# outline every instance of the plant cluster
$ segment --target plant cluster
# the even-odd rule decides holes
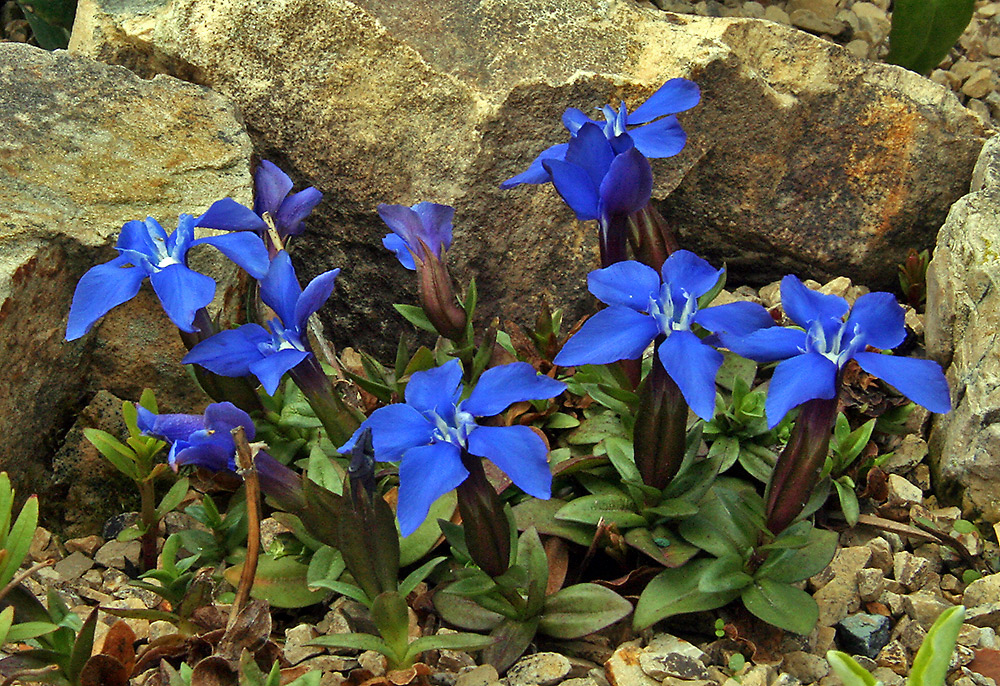
[[[341,270],[332,268],[301,287],[288,250],[322,195],[312,187],[293,194],[293,180],[268,161],[256,168],[253,208],[223,198],[198,217],[183,214],[169,235],[154,218],[124,224],[114,260],[94,267],[81,278],[70,309],[67,339],[80,339],[111,309],[134,297],[147,278],[189,351],[184,358],[212,402],[201,414],[160,414],[151,392],[123,409],[130,434],[124,442],[94,429],[86,435],[143,493],[141,525],[131,535],[143,538],[143,587],[164,597],[170,610],[132,613],[175,622],[186,637],[222,630],[213,616],[211,579],[223,576],[237,588],[228,630],[202,669],[233,678],[264,658],[233,650],[225,638],[252,608],[247,595],[284,607],[305,606],[340,593],[368,611],[367,631],[319,639],[322,645],[379,651],[393,670],[409,669],[427,649],[476,649],[503,671],[541,634],[564,639],[581,637],[626,619],[638,630],[675,614],[714,609],[739,599],[755,616],[790,632],[810,633],[817,619],[817,606],[800,584],[831,562],[838,534],[812,522],[833,486],[849,522],[859,513],[854,478],[875,464],[866,454],[875,422],[853,428],[839,409],[846,371],[857,366],[933,412],[948,412],[951,399],[938,364],[890,354],[905,338],[902,308],[890,293],[868,293],[853,303],[808,289],[794,274],[783,278],[781,312],[746,301],[712,305],[725,283],[725,272],[680,246],[651,201],[653,177],[649,159],[676,156],[687,140],[676,115],[699,104],[700,89],[688,79],[671,79],[636,108],[604,106],[600,122],[571,107],[562,118],[570,140],[543,151],[527,170],[501,185],[551,183],[580,220],[598,222],[601,267],[589,274],[587,288],[605,307],[565,334],[560,311],[545,308],[532,329],[480,325],[474,316],[479,292],[472,280],[459,299],[448,266],[454,208],[429,202],[377,207],[390,232],[382,242],[416,278],[420,303],[395,306],[403,317],[437,341],[411,350],[404,337],[391,367],[362,354],[355,368],[338,358],[309,322],[332,294]],[[221,331],[208,310],[216,283],[187,266],[188,252],[211,244],[256,280],[244,306],[251,322]],[[185,507],[206,529],[176,533],[165,540],[156,568],[158,522],[189,499],[189,481],[181,478],[156,503],[154,480],[179,473],[227,475],[245,483],[223,513],[207,494]],[[71,684],[83,667],[63,639],[66,617],[52,598],[44,616],[30,604],[11,605],[47,628],[34,634],[36,658],[50,657]],[[409,601],[429,585],[439,619],[465,632],[412,636]],[[259,550],[262,506],[290,531],[267,550]],[[189,643],[157,647],[160,656],[188,656]],[[641,566],[653,571],[614,585],[610,573],[628,575]],[[196,227],[223,232],[195,239]],[[258,669],[251,683],[273,683]],[[634,606],[613,588],[639,597]],[[185,683],[183,667],[168,682]]]

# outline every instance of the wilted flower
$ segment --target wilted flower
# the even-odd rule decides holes
[[[700,309],[697,301],[717,284],[724,270],[715,270],[709,263],[686,250],[678,250],[665,261],[659,273],[646,265],[633,261],[619,262],[588,274],[588,289],[608,307],[587,320],[579,332],[566,343],[554,360],[559,365],[605,364],[624,359],[638,359],[651,342],[662,337],[657,350],[657,357],[670,378],[677,384],[686,402],[699,417],[709,421],[714,413],[716,395],[715,378],[723,359],[723,355],[693,332],[692,325],[698,324],[711,331],[748,332],[773,321],[761,306],[750,303],[736,303]]]
[[[462,366],[456,359],[441,366],[413,374],[405,390],[405,402],[377,408],[347,443],[338,449],[342,453],[349,451],[366,427],[371,427],[375,458],[380,461],[401,461],[399,472],[398,518],[403,536],[413,533],[424,520],[432,503],[442,495],[459,486],[470,475],[462,460],[463,453],[487,458],[503,470],[520,489],[538,498],[550,498],[551,479],[545,442],[527,426],[480,426],[474,418],[498,415],[514,402],[555,397],[565,389],[565,383],[537,374],[528,363],[517,362],[486,370],[467,399],[462,402]]]
[[[856,360],[863,370],[887,382],[911,400],[933,412],[946,413],[951,407],[947,382],[939,365],[932,361],[865,352],[868,345],[884,351],[898,346],[905,339],[904,312],[892,294],[882,292],[870,293],[859,297],[852,309],[843,298],[810,290],[793,275],[787,275],[781,282],[782,305],[789,318],[805,330],[773,326],[745,335],[721,335],[723,343],[736,353],[759,362],[781,361],[775,369],[766,401],[766,411],[769,428],[773,428],[793,408],[811,399],[831,399],[836,397],[839,373],[850,359]]]
[[[198,331],[193,325],[196,312],[211,303],[215,292],[215,282],[209,277],[192,270],[187,266],[187,253],[192,247],[202,244],[212,245],[257,279],[263,276],[268,268],[267,250],[260,238],[253,234],[233,233],[194,239],[195,218],[183,213],[179,218],[177,229],[169,236],[156,220],[150,217],[143,221],[129,221],[123,227],[116,246],[120,256],[107,263],[93,267],[80,279],[73,297],[66,334],[67,341],[81,338],[106,312],[136,296],[144,279],[148,277],[167,315],[178,328],[186,332]]]

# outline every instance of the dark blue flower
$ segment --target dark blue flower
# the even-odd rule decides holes
[[[586,124],[595,124],[600,128],[609,141],[625,133],[629,135],[637,150],[644,156],[651,159],[670,157],[679,153],[686,144],[686,135],[674,114],[693,108],[700,100],[700,90],[695,83],[687,79],[677,78],[668,81],[630,115],[623,101],[618,111],[609,105],[601,108],[605,121],[600,123],[590,119],[577,108],[568,108],[561,119],[564,125],[575,138]],[[501,188],[510,188],[523,183],[545,183],[552,180],[544,162],[565,159],[570,144],[554,145],[542,152],[532,163],[527,170],[502,183]]]
[[[260,163],[254,174],[255,194],[253,211],[230,198],[217,201],[198,219],[197,226],[234,231],[246,231],[265,232],[269,227],[264,218],[267,215],[282,241],[287,236],[300,234],[304,229],[304,220],[322,199],[322,195],[314,186],[290,195],[294,185],[289,176],[272,163],[265,160]]]
[[[462,463],[462,451],[487,458],[503,470],[520,489],[538,498],[550,498],[551,479],[545,442],[527,426],[480,426],[474,418],[497,415],[515,402],[556,397],[565,389],[565,383],[537,374],[528,363],[517,362],[486,370],[466,400],[462,401],[462,367],[456,359],[439,367],[414,374],[405,389],[405,402],[378,408],[339,451],[348,452],[366,427],[371,427],[376,461],[401,461],[399,472],[398,518],[403,536],[413,533],[426,517],[431,505],[437,498],[460,485],[470,475]]]
[[[439,260],[443,259],[443,252],[450,247],[452,240],[452,222],[455,208],[449,206],[427,202],[421,202],[413,206],[380,204],[377,209],[380,216],[392,232],[383,238],[383,246],[394,252],[402,265],[409,270],[416,270],[415,258],[425,262],[424,249]]]
[[[591,293],[609,306],[586,321],[581,330],[565,344],[554,360],[559,365],[605,364],[624,359],[638,359],[654,339],[664,337],[657,350],[657,357],[667,373],[680,389],[688,405],[701,419],[710,420],[714,412],[716,391],[715,378],[723,359],[723,355],[692,332],[692,325],[697,324],[711,331],[746,333],[774,322],[760,305],[742,302],[700,309],[697,301],[717,284],[724,270],[715,270],[709,263],[684,249],[673,253],[664,263],[660,272],[636,261],[623,261],[588,274],[588,286]]]
[[[176,230],[169,236],[155,219],[149,217],[144,221],[129,221],[123,227],[116,246],[119,256],[110,262],[90,268],[78,283],[70,310],[66,334],[67,340],[74,340],[86,334],[98,320],[113,308],[133,298],[138,292],[143,281],[148,277],[168,317],[181,331],[192,332],[195,313],[213,300],[216,284],[211,278],[187,268],[187,252],[198,244],[211,244],[257,279],[263,276],[268,268],[267,250],[260,238],[252,234],[234,233],[194,239],[194,217],[182,213]]]
[[[787,316],[804,330],[773,326],[745,335],[721,334],[722,343],[738,354],[759,362],[782,361],[776,366],[765,404],[769,427],[773,427],[793,408],[811,399],[830,399],[836,396],[838,374],[848,361],[854,359],[867,372],[887,382],[911,400],[933,412],[947,413],[951,406],[947,382],[939,365],[933,361],[893,356],[865,351],[868,346],[882,350],[893,349],[905,339],[904,312],[892,294],[882,292],[870,293],[859,297],[852,309],[843,298],[810,290],[793,275],[788,275],[781,282],[782,305]]]
[[[281,251],[271,262],[270,268],[260,283],[261,300],[279,315],[268,323],[268,330],[257,324],[247,324],[235,329],[220,332],[193,347],[183,360],[184,363],[198,364],[212,372],[224,376],[236,376],[255,375],[269,394],[274,394],[284,373],[302,362],[312,354],[308,344],[306,326],[307,319],[320,308],[332,294],[339,269],[324,272],[312,280],[304,291],[300,286],[287,252]]]
[[[231,431],[240,425],[244,428],[248,440],[252,441],[255,436],[255,427],[249,415],[229,402],[210,404],[203,415],[185,414],[155,414],[141,406],[137,406],[139,430],[144,434],[161,438],[172,444],[167,461],[176,472],[181,466],[198,466],[214,471],[236,471],[235,456],[235,445]]]

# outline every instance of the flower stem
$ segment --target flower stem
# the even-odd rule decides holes
[[[836,396],[831,399],[812,399],[802,405],[790,439],[779,457],[768,488],[766,512],[767,528],[775,535],[780,534],[803,510],[812,493],[827,456],[832,432],[837,414],[838,400]]]
[[[654,360],[651,370],[639,388],[639,404],[633,433],[635,462],[644,484],[662,490],[669,484],[680,468],[685,454],[688,407],[678,386],[671,378],[658,360]]]
[[[144,532],[140,538],[140,567],[143,572],[149,571],[156,568],[157,558],[157,537],[159,525],[159,521],[156,515],[155,494],[155,488],[152,477],[138,482],[141,502],[140,516]]]
[[[464,528],[467,548],[473,561],[490,576],[495,578],[505,573],[510,567],[511,548],[509,523],[500,499],[485,473],[481,458],[462,450],[462,463],[469,472],[469,477],[457,487],[458,505]]]
[[[333,386],[313,353],[289,371],[291,378],[304,394],[307,400],[326,431],[331,442],[335,445],[341,445],[347,441],[360,424],[358,419],[334,390]]]
[[[260,549],[260,485],[254,462],[254,456],[247,440],[244,427],[240,426],[231,430],[236,448],[236,457],[237,467],[246,487],[246,501],[248,530],[247,549],[236,595],[231,608],[228,626],[232,626],[240,612],[248,601],[256,573]]]

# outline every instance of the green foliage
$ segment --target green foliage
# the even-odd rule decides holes
[[[15,0],[28,21],[35,39],[41,48],[49,50],[67,48],[76,10],[76,0]]]
[[[970,22],[974,11],[974,0],[895,0],[889,37],[890,50],[886,60],[892,64],[896,64],[921,74],[927,75],[943,60]]]

